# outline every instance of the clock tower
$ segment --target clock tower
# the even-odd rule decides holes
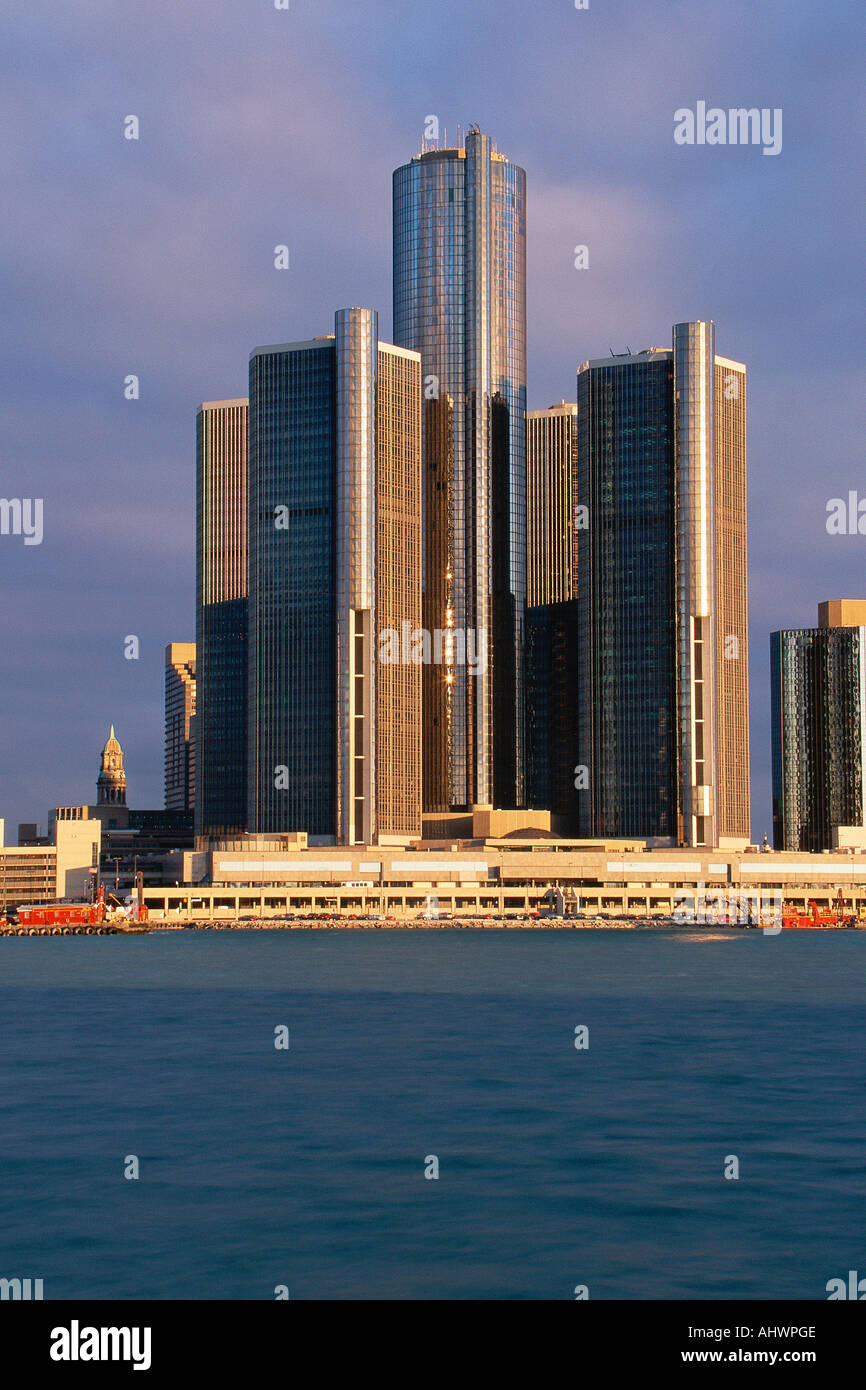
[[[101,755],[101,768],[97,781],[97,805],[102,806],[126,806],[126,777],[123,766],[123,751],[115,735],[114,728],[112,723],[109,736]]]

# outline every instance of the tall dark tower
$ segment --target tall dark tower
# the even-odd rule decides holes
[[[123,765],[123,751],[115,735],[114,727],[112,723],[109,736],[101,755],[101,767],[97,782],[97,804],[101,806],[126,806],[126,777]]]
[[[523,616],[525,596],[525,410],[526,404],[525,171],[496,151],[490,136],[471,126],[463,146],[422,151],[393,175],[394,342],[421,354],[424,535],[423,622],[428,632],[451,629],[480,645],[484,659],[475,663],[430,664],[424,667],[424,807],[430,813],[479,804],[522,805],[524,798]]]
[[[248,536],[247,498],[248,476],[248,403],[246,398],[203,402],[197,414],[196,444],[197,466],[196,626],[195,829],[198,836],[232,835],[245,832],[247,804],[247,704]]]
[[[749,787],[746,454],[746,367],[716,354],[712,321],[674,324],[672,346],[585,362],[578,369],[578,502],[587,509],[578,533],[578,749],[575,785],[579,835],[589,837],[658,837],[684,845],[735,848],[749,839]]]
[[[249,830],[258,833],[303,831],[344,844],[373,844],[421,836],[421,670],[399,647],[421,620],[421,364],[418,354],[379,341],[377,312],[359,305],[337,311],[332,335],[256,348],[250,362],[249,573]]]
[[[860,835],[866,822],[866,625],[866,601],[833,600],[819,604],[819,626],[811,629],[778,631],[771,634],[771,681],[774,848],[778,851],[819,854],[845,844],[833,833],[841,827],[857,827]]]

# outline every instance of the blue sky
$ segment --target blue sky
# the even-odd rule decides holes
[[[428,114],[450,129],[476,121],[527,171],[529,405],[574,398],[575,365],[587,358],[669,342],[674,321],[714,318],[719,352],[749,364],[753,834],[770,831],[768,633],[777,627],[813,625],[821,598],[866,596],[865,537],[826,534],[827,499],[866,487],[863,465],[863,6],[853,0],[737,0],[715,7],[698,0],[592,0],[586,12],[566,0],[409,3],[404,0],[291,0],[288,12],[265,0],[89,0],[69,7],[35,0],[0,20],[3,329],[0,405],[0,496],[44,498],[44,543],[1,535],[0,817],[44,823],[48,806],[93,800],[99,752],[112,720],[125,750],[132,806],[161,806],[164,644],[194,638],[194,419],[200,400],[244,395],[250,348],[330,331],[335,307],[367,303],[380,310],[383,337],[390,333],[390,174],[417,150]],[[755,147],[680,147],[673,142],[674,110],[696,105],[783,108],[783,150],[776,158]],[[273,269],[273,246],[290,245],[291,270]],[[140,637],[140,660],[124,660],[125,635]],[[140,376],[140,400],[124,400],[123,379]],[[589,270],[574,270],[574,245],[589,246]],[[126,115],[139,116],[140,140],[122,138]]]

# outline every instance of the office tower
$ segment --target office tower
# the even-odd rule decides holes
[[[197,417],[197,455],[196,642],[197,666],[195,834],[199,835],[226,835],[246,830],[247,798],[246,740],[248,583],[248,401],[243,399],[203,402]]]
[[[553,828],[564,835],[576,835],[578,831],[575,776],[580,759],[580,750],[576,711],[580,668],[579,659],[577,601],[570,601],[536,606],[526,611],[527,802],[531,808],[550,811],[554,817]]]
[[[125,806],[127,785],[123,762],[123,751],[115,735],[113,723],[108,738],[102,750],[100,770],[97,781],[97,806]]]
[[[719,755],[717,770],[719,839],[751,839],[749,772],[750,762],[749,719],[747,539],[746,400],[746,368],[740,363],[715,355],[715,536],[717,727]]]
[[[527,412],[526,477],[526,549],[527,605],[525,642],[526,664],[526,796],[528,806],[549,809],[557,818],[558,828],[568,834],[576,830],[574,779],[579,750],[576,721],[578,662],[577,631],[577,405],[563,402],[549,409]]]
[[[774,848],[785,851],[818,852],[835,848],[834,831],[839,827],[860,827],[859,847],[863,847],[866,759],[866,626],[838,624],[840,616],[866,618],[866,602],[837,600],[819,606],[819,628],[777,631],[771,634],[771,684]]]
[[[715,845],[749,838],[748,656],[745,473],[745,367],[715,355],[713,323],[698,322],[675,325],[672,348],[587,362],[578,371],[578,491],[587,526],[578,529],[579,746],[585,786],[576,788],[580,834],[657,837],[688,845]]]
[[[472,668],[457,662],[427,666],[424,675],[424,807],[432,813],[479,804],[521,805],[524,795],[523,617],[525,598],[525,172],[496,151],[489,136],[472,127],[461,147],[423,151],[393,173],[394,333],[396,342],[421,354],[423,385],[423,496],[424,518],[423,621],[428,632],[450,627],[484,645],[485,659]]]
[[[195,803],[195,759],[194,746],[196,703],[196,648],[194,643],[176,643],[167,644],[165,651],[165,809],[170,810],[193,810]]]
[[[566,602],[577,596],[577,405],[563,402],[546,410],[528,411],[526,418],[526,604],[531,608],[546,604]]]
[[[421,835],[421,662],[425,655],[418,628],[421,619],[420,364],[419,354],[379,342],[376,312],[353,307],[337,312],[333,336],[255,349],[250,360],[250,523],[249,828],[257,832],[300,831],[342,843],[372,844]]]

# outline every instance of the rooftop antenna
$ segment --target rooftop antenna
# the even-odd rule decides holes
[[[627,345],[627,352],[629,356],[633,355],[631,349],[629,345]]]
[[[458,122],[458,139],[457,144],[458,148],[462,148],[462,141],[461,126]]]

